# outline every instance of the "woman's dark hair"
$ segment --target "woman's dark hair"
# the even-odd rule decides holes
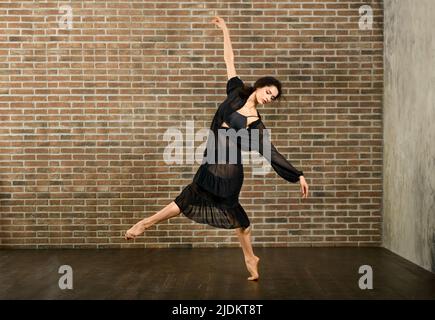
[[[275,78],[271,76],[266,76],[258,79],[254,84],[254,86],[250,86],[245,84],[244,85],[239,92],[240,97],[245,98],[249,97],[257,88],[261,88],[267,86],[274,86],[278,89],[278,93],[274,100],[276,100],[281,98],[282,90],[282,85],[280,81]]]

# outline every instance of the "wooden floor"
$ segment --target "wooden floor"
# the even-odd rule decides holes
[[[255,248],[255,252],[260,258],[260,281],[256,282],[247,281],[248,274],[245,268],[241,248],[215,248],[211,249],[128,249],[80,250],[0,250],[0,299],[172,299],[250,299],[407,299],[435,299],[435,275],[382,248]],[[73,290],[61,290],[57,284],[61,276],[58,272],[60,265],[71,265],[73,272]],[[373,290],[361,290],[358,285],[358,281],[361,276],[358,272],[360,265],[370,265],[373,270]]]

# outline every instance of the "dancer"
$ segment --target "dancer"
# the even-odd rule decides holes
[[[259,258],[254,254],[251,242],[251,227],[249,219],[245,211],[239,202],[239,195],[243,182],[243,168],[241,154],[241,150],[256,150],[267,159],[276,173],[286,180],[293,183],[300,182],[302,198],[307,198],[309,189],[302,172],[293,167],[276,149],[268,139],[261,116],[256,108],[257,104],[268,104],[280,98],[281,94],[281,82],[270,76],[259,78],[252,87],[246,86],[236,74],[232,49],[229,32],[223,19],[219,17],[214,17],[211,22],[222,29],[224,37],[224,57],[227,68],[228,79],[226,88],[227,98],[219,107],[212,121],[209,138],[204,154],[204,159],[193,179],[171,203],[155,214],[138,222],[125,233],[125,240],[133,239],[155,224],[178,215],[182,212],[185,216],[199,223],[207,224],[214,227],[228,229],[235,229],[243,251],[246,266],[250,274],[249,280],[259,280],[258,268]],[[247,132],[250,143],[236,142],[228,142],[227,136],[219,132],[242,131]],[[234,149],[236,154],[236,161],[228,161],[228,157]],[[222,144],[225,144],[225,162],[221,158]],[[258,142],[253,144],[254,130],[257,130]],[[214,138],[214,144],[208,143]],[[264,147],[269,147],[269,154]]]

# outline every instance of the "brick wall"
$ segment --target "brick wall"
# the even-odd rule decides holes
[[[304,171],[310,190],[309,198],[301,200],[299,184],[287,183],[273,171],[263,177],[252,176],[252,165],[245,166],[245,180],[240,200],[253,223],[253,246],[376,246],[380,244],[381,234],[383,47],[383,20],[382,1],[228,1],[223,2],[111,1],[1,1],[0,6],[0,146],[1,150],[0,167],[0,247],[5,248],[66,248],[239,246],[235,232],[193,223],[182,215],[153,227],[133,243],[127,243],[123,238],[124,231],[141,218],[153,214],[171,201],[193,177],[199,164],[165,164],[163,152],[168,143],[162,136],[171,127],[185,132],[186,121],[194,121],[195,129],[208,128],[217,106],[225,98],[226,70],[224,61],[222,32],[209,22],[214,15],[224,17],[230,30],[238,75],[247,83],[253,83],[260,76],[273,75],[282,81],[287,100],[278,104],[258,107],[265,125],[271,129],[272,141],[280,152],[297,168]],[[359,6],[370,4],[374,14],[372,30],[359,29]],[[58,10],[64,4],[72,4],[72,26],[64,17],[68,11]]]

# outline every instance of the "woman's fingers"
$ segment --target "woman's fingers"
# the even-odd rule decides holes
[[[215,24],[220,27],[223,26],[224,22],[224,20],[218,16],[215,16],[212,20],[211,22]]]
[[[308,185],[305,183],[301,183],[301,188],[302,196],[303,198],[307,198],[308,196]]]

